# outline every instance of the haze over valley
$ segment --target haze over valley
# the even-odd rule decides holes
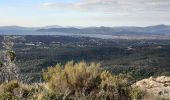
[[[143,27],[103,27],[105,26],[97,27],[80,27],[82,28],[74,27],[65,27],[54,25],[53,26],[39,27],[29,27],[11,26],[1,26],[0,29],[0,34],[3,35],[52,35],[71,36],[79,36],[92,37],[108,39],[170,39],[170,26],[166,25],[159,25]]]

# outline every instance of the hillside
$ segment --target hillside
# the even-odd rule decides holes
[[[169,63],[170,40],[161,40],[157,39],[151,40],[144,40],[106,39],[95,38],[85,37],[63,36],[42,36],[36,35],[23,36],[17,35],[19,36],[10,36],[10,43],[7,42],[8,47],[3,43],[6,43],[4,40],[7,36],[0,36],[0,52],[1,50],[0,71],[1,76],[0,79],[1,84],[0,87],[0,99],[5,100],[13,98],[20,98],[38,100],[42,100],[43,97],[46,100],[52,100],[60,98],[67,98],[70,100],[77,100],[84,98],[84,100],[91,98],[101,100],[105,99],[110,100],[116,99],[117,100],[134,100],[146,98],[151,98],[150,93],[160,94],[165,97],[163,93],[169,88],[169,79],[165,77],[145,79],[144,78],[161,76],[163,75],[170,76]],[[159,91],[164,88],[163,92]],[[145,90],[149,92],[145,94]],[[135,87],[133,84],[136,82]],[[162,89],[158,90],[158,87]],[[157,98],[155,95],[154,99]],[[164,79],[167,81],[162,81]]]
[[[170,75],[169,65],[170,55],[170,40],[125,40],[113,39],[115,40],[107,39],[91,38],[87,37],[53,36],[13,36],[14,48],[13,48],[17,56],[16,60],[16,64],[20,67],[22,73],[26,75],[32,76],[32,80],[33,82],[41,80],[42,70],[47,68],[47,67],[56,65],[57,63],[64,64],[69,61],[73,60],[76,62],[82,61],[91,62],[100,62],[105,70],[109,70],[111,72],[116,75],[120,73],[133,75],[134,80],[138,80],[152,76]],[[0,44],[0,49],[3,50],[2,44]],[[2,36],[0,40],[2,42],[3,38]]]

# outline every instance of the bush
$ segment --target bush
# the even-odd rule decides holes
[[[0,100],[19,100],[11,94],[12,93],[7,92],[5,93],[1,93],[0,96]]]
[[[11,81],[7,83],[3,83],[0,87],[0,94],[2,99],[2,97],[9,98],[17,98],[14,100],[18,99],[28,98],[29,96],[33,95],[33,91],[34,93],[33,89],[34,88],[28,85],[26,85],[20,82],[16,81]],[[12,100],[14,99],[4,99],[7,100]]]
[[[88,63],[83,62],[75,63],[72,61],[70,62],[69,62],[63,66],[59,65],[57,65],[54,67],[49,67],[47,71],[44,71],[43,76],[48,85],[49,89],[53,92],[58,94],[62,94],[65,96],[63,97],[68,97],[80,99],[86,99],[91,98],[100,100],[105,99],[110,100],[114,99],[118,99],[122,100],[124,98],[128,99],[129,97],[130,99],[130,86],[128,83],[128,78],[123,75],[113,75],[107,71],[102,71],[100,68],[100,64],[96,63],[86,64]]]
[[[38,95],[37,100],[63,100],[64,95],[62,94],[58,94],[50,92],[44,92],[46,91],[42,92],[39,94]]]
[[[53,100],[137,100],[142,98],[142,92],[136,89],[132,89],[129,83],[129,79],[128,75],[122,75],[124,74],[116,75],[112,75],[110,72],[106,71],[102,71],[100,68],[100,64],[96,63],[92,63],[88,64],[84,62],[75,63],[72,61],[64,65],[65,66],[59,65],[54,66],[56,67],[49,67],[46,72],[44,70],[43,75],[45,82],[46,83],[37,83],[28,85],[21,82],[15,81],[11,81],[7,83],[4,83],[0,85],[0,100]]]
[[[1,60],[0,63],[0,69],[3,65],[2,61]]]
[[[103,94],[102,99],[103,97],[109,99],[109,100],[116,99],[122,100],[124,98],[129,98],[128,96],[129,88],[128,79],[123,77],[122,75],[117,75],[113,76],[112,74],[107,71],[103,71],[101,74],[101,80],[102,80],[101,84],[101,88],[102,92],[104,95]]]
[[[99,68],[100,64],[96,64],[94,63],[88,64],[84,62],[79,62],[81,63],[74,64],[73,61],[72,62],[68,62],[65,66],[57,65],[56,67],[52,67],[48,68],[48,70],[43,74],[44,78],[48,83],[50,88],[54,91],[58,93],[65,93],[67,90],[70,93],[80,92],[84,93],[88,93],[90,92],[98,86],[100,82],[100,78],[99,74],[100,72]]]
[[[4,91],[7,92],[13,92],[14,89],[19,88],[19,84],[21,84],[17,81],[11,81],[8,83],[3,85],[6,85],[4,87]]]
[[[132,88],[130,92],[129,90],[130,94],[131,100],[140,100],[144,97],[145,93],[139,89],[137,88]]]

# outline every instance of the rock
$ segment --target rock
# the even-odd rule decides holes
[[[164,99],[168,99],[170,100],[170,77],[162,76],[156,78],[150,77],[151,78],[141,80],[132,85],[132,87],[137,87],[143,91],[147,91],[146,92],[160,98]]]
[[[170,77],[162,76],[161,77],[157,77],[155,81],[163,83],[169,82],[170,84]]]

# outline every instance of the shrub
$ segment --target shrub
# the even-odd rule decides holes
[[[3,65],[2,61],[1,60],[0,63],[0,69]]]
[[[145,93],[137,88],[132,88],[130,92],[129,90],[130,94],[129,92],[131,99],[132,100],[140,100],[144,97]]]
[[[51,92],[44,92],[46,91],[39,93],[37,99],[38,100],[63,100],[64,95],[62,94],[58,94]]]
[[[49,67],[46,72],[44,70],[43,75],[45,82],[46,83],[37,83],[28,85],[18,81],[11,81],[7,83],[4,83],[0,85],[0,100],[53,100],[136,100],[141,99],[143,95],[141,91],[137,89],[136,88],[132,89],[129,83],[129,79],[128,75],[122,75],[124,74],[116,75],[112,75],[110,72],[106,71],[102,71],[100,68],[100,64],[96,63],[92,63],[88,64],[84,62],[75,63],[72,61],[67,63],[63,66],[61,65],[57,65],[54,67]]]
[[[121,100],[125,98],[128,99],[130,99],[130,93],[129,95],[131,89],[129,84],[128,83],[128,78],[121,74],[119,75],[113,75],[107,71],[102,71],[100,68],[100,64],[96,63],[92,63],[88,64],[84,62],[75,63],[72,61],[70,62],[69,62],[63,66],[59,65],[57,65],[54,67],[49,67],[47,71],[44,71],[43,76],[48,85],[49,89],[53,92],[57,94],[62,94],[64,95],[63,98],[65,97],[69,97],[73,99],[94,99],[101,100],[106,99],[108,100],[117,99]]]
[[[0,95],[3,97],[8,98],[6,97],[11,98],[17,98],[15,100],[20,99],[27,98],[32,95],[33,95],[33,91],[34,93],[33,89],[34,88],[28,85],[26,85],[20,82],[16,81],[11,81],[7,83],[3,83],[0,87]],[[14,99],[4,99],[7,100],[12,100]]]
[[[112,74],[107,71],[103,71],[101,74],[101,81],[102,79],[101,86],[102,94],[102,98],[106,98],[110,100],[115,99],[123,100],[122,99],[124,98],[128,98],[129,95],[128,94],[129,89],[128,80],[127,78],[122,77],[122,75],[117,75],[113,76]]]
[[[0,100],[19,100],[11,94],[12,93],[7,92],[5,93],[1,93],[0,96]]]
[[[100,76],[99,78],[100,72],[99,68],[100,64],[96,64],[94,63],[88,64],[84,62],[82,62],[74,64],[74,62],[72,61],[64,65],[65,66],[57,65],[56,67],[52,67],[48,68],[48,70],[43,74],[44,78],[48,83],[50,88],[54,91],[58,93],[65,93],[66,91],[70,93],[67,94],[76,93],[74,92],[88,93],[90,92],[98,86],[100,82]]]
[[[7,92],[13,92],[14,89],[19,88],[19,82],[17,81],[11,81],[8,83],[3,85],[6,85],[4,87],[4,91]]]

